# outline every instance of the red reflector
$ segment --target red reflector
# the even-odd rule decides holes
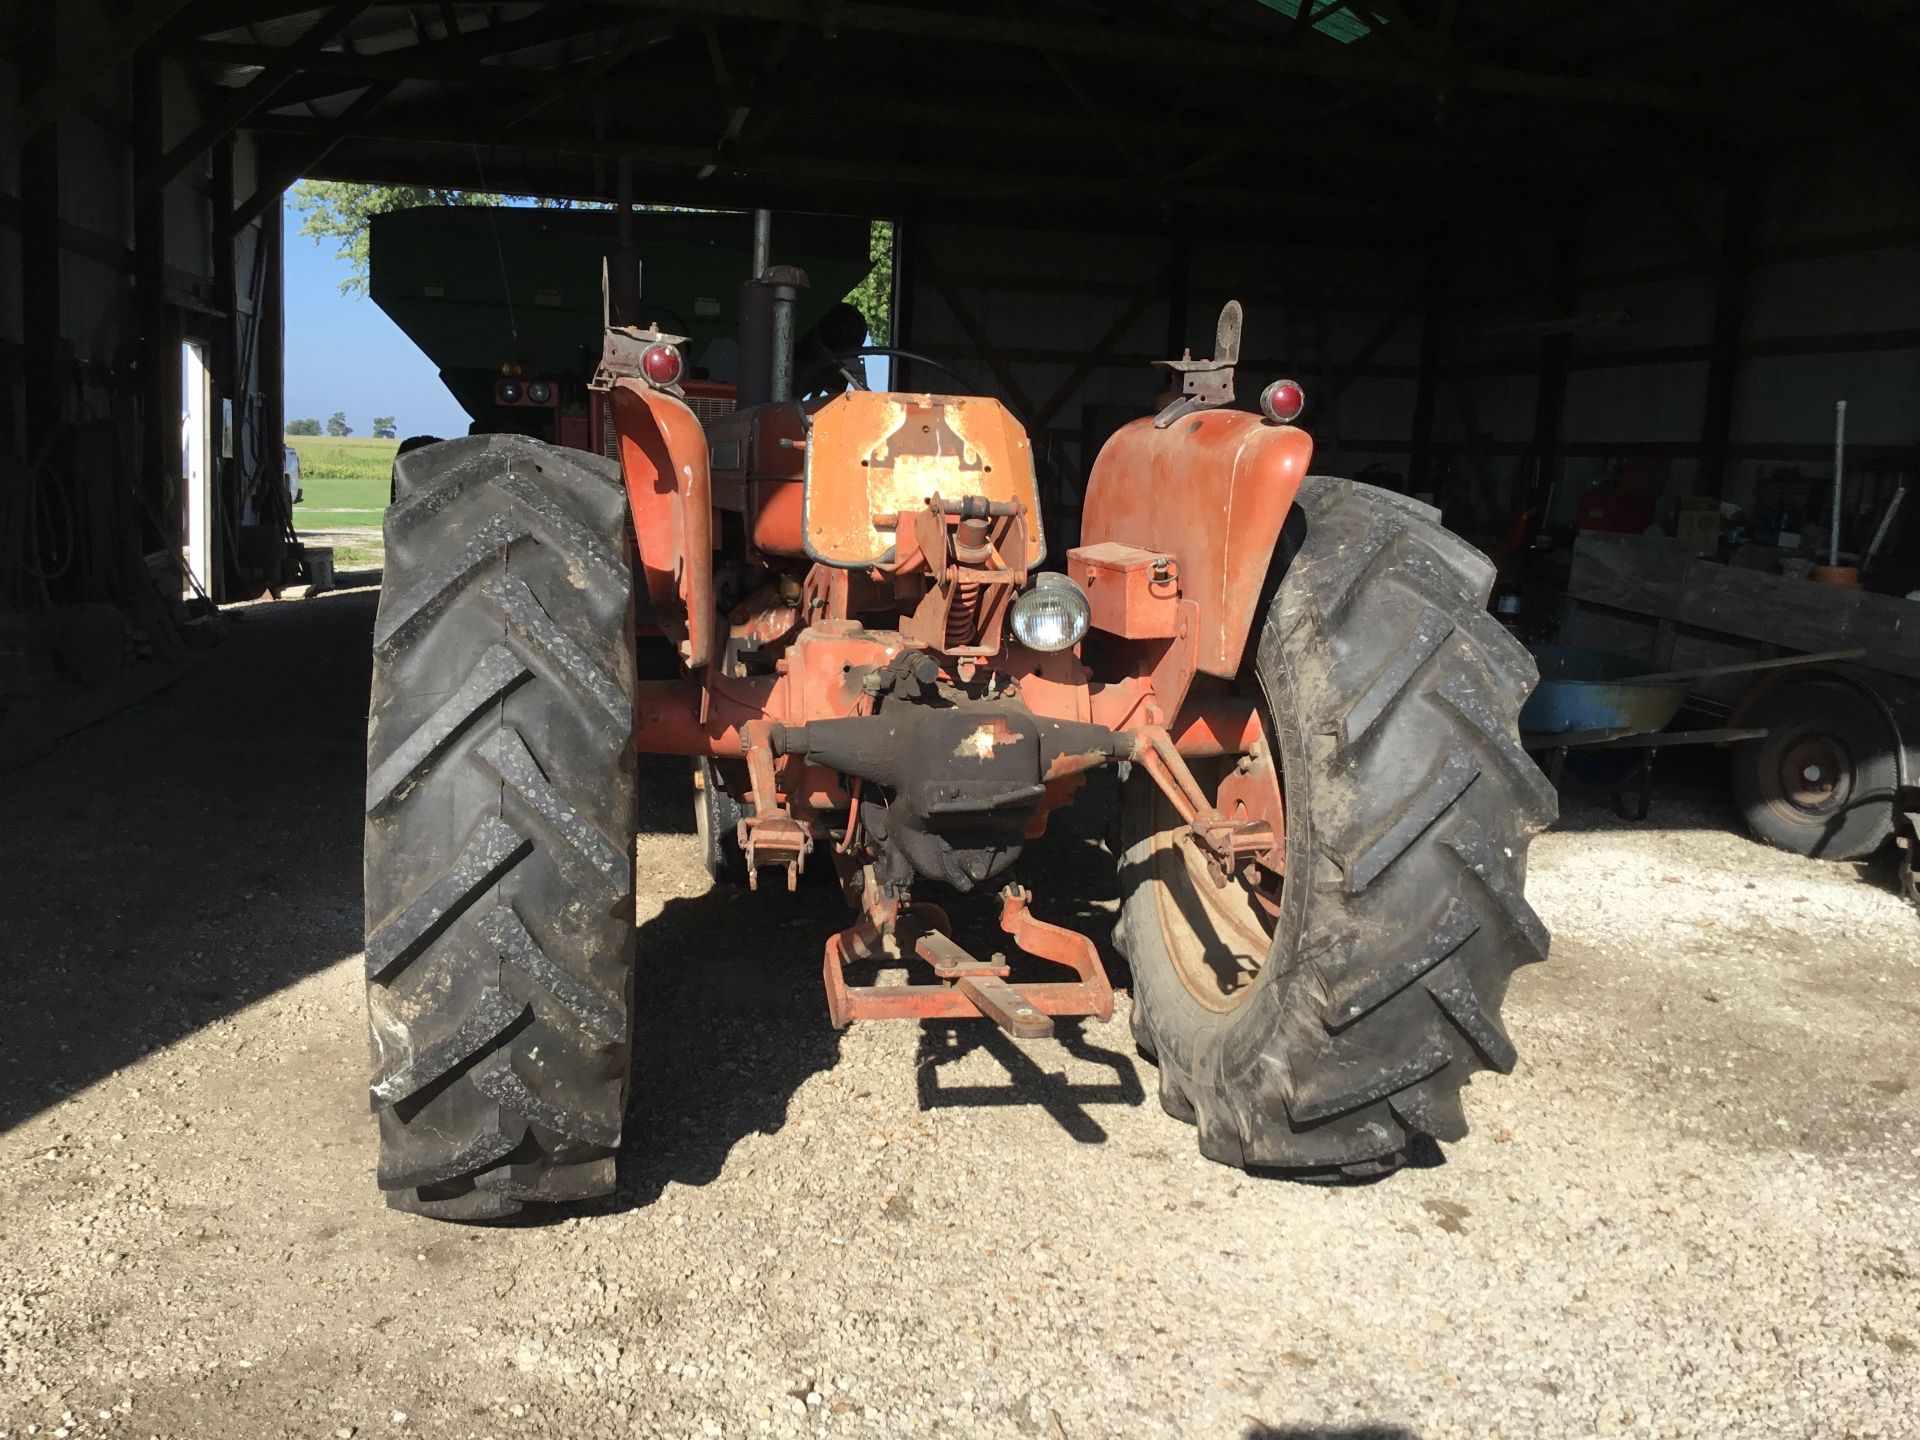
[[[675,346],[663,343],[651,346],[644,351],[641,361],[641,367],[647,379],[657,385],[671,385],[678,381],[682,373],[683,365],[680,353]]]
[[[1273,381],[1263,391],[1260,398],[1260,405],[1263,412],[1269,419],[1284,424],[1297,420],[1304,408],[1305,398],[1303,389],[1296,381],[1284,378]]]

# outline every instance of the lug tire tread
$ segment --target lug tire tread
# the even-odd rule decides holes
[[[1154,878],[1153,835],[1165,818],[1144,776],[1128,782],[1122,858],[1123,904],[1116,937],[1135,974],[1134,1028],[1142,1051],[1159,1065],[1163,1108],[1196,1124],[1202,1153],[1227,1163],[1321,1179],[1371,1179],[1402,1164],[1429,1138],[1453,1142],[1467,1133],[1460,1091],[1476,1071],[1509,1072],[1518,1060],[1499,1013],[1513,969],[1547,957],[1548,933],[1523,896],[1528,843],[1558,812],[1552,788],[1519,747],[1516,715],[1538,678],[1532,658],[1485,610],[1494,570],[1472,547],[1440,528],[1431,509],[1361,484],[1312,475],[1297,502],[1305,523],[1260,629],[1249,666],[1272,715],[1286,776],[1289,868],[1274,947],[1246,999],[1226,1012],[1205,1009],[1185,990],[1159,919],[1165,884]]]

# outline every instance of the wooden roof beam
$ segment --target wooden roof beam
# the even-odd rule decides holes
[[[1310,76],[1336,82],[1482,90],[1531,98],[1698,114],[1712,110],[1709,99],[1692,91],[1630,80],[1537,73],[1460,58],[1441,64],[1362,51],[1285,48],[1212,38],[1199,31],[1186,36],[1144,33],[1031,19],[1004,13],[966,13],[856,0],[822,9],[807,0],[617,0],[628,7],[723,19],[810,24],[833,32],[856,31],[1035,50],[1058,49],[1082,55],[1184,68],[1212,68],[1227,72]]]
[[[490,140],[469,125],[386,119],[370,122],[358,105],[339,119],[319,120],[296,116],[262,115],[253,124],[256,131],[336,141],[348,135],[379,143],[439,145],[591,156],[625,157],[640,163],[696,172],[711,166],[740,175],[847,184],[860,187],[924,188],[936,194],[982,198],[1067,195],[1095,198],[1138,199],[1141,183],[1122,178],[1066,174],[970,170],[930,157],[923,162],[905,163],[874,159],[844,160],[822,155],[756,154],[593,134],[584,129],[523,131],[501,141]],[[1332,213],[1404,218],[1416,213],[1411,205],[1235,187],[1157,187],[1155,197],[1172,204],[1196,203],[1229,209],[1305,216]]]
[[[156,192],[231,133],[287,83],[307,61],[331,41],[367,8],[368,0],[342,0],[327,11],[292,45],[281,49],[271,64],[264,67],[249,82],[226,95],[188,136],[138,172],[134,185],[136,202]]]

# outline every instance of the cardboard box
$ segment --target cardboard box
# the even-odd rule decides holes
[[[1710,497],[1682,497],[1676,516],[1676,537],[1697,555],[1712,555],[1718,552],[1721,523],[1720,502]]]

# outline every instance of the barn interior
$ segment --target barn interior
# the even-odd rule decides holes
[[[6,466],[3,593],[16,651],[36,616],[63,609],[58,677],[119,683],[109,605],[141,636],[126,656],[166,662],[207,603],[259,594],[292,540],[274,485],[281,469],[282,194],[299,177],[432,185],[581,201],[858,216],[896,225],[894,344],[942,361],[1006,400],[1035,434],[1056,525],[1068,535],[1089,462],[1107,433],[1152,405],[1162,383],[1150,360],[1207,349],[1224,300],[1246,307],[1240,404],[1282,373],[1306,387],[1318,467],[1434,498],[1453,526],[1490,547],[1577,522],[1583,495],[1635,529],[1726,504],[1777,530],[1822,522],[1837,400],[1849,402],[1843,547],[1858,553],[1915,459],[1920,348],[1920,164],[1912,143],[1912,20],[1896,5],[1723,5],[1342,4],[1294,0],[976,9],[762,0],[603,4],[346,3],[327,8],[217,0],[9,6],[0,74],[0,275],[0,463]],[[1920,515],[1896,516],[1893,554]]]
[[[0,1429],[81,1434],[816,1433],[1329,1436],[1531,1433],[1915,1433],[1912,1220],[1913,868],[1920,831],[1920,241],[1920,8],[1899,0],[984,0],[0,0],[0,949],[0,1170],[8,1175]],[[511,208],[382,216],[370,303],[426,343],[481,429],[532,345],[565,355],[629,282],[634,314],[722,333],[763,211],[771,261],[809,270],[820,315],[876,263],[890,384],[997,395],[1033,437],[1053,566],[1065,559],[1102,442],[1164,403],[1167,358],[1211,355],[1223,306],[1244,309],[1235,406],[1284,376],[1302,387],[1315,467],[1427,502],[1498,566],[1492,609],[1535,650],[1556,702],[1623,675],[1673,705],[1653,719],[1523,711],[1520,739],[1562,789],[1561,822],[1536,842],[1526,891],[1553,935],[1551,962],[1518,971],[1509,1002],[1521,1068],[1469,1096],[1474,1136],[1388,1183],[1322,1191],[1203,1163],[1120,1021],[1028,1046],[987,1025],[828,1027],[818,939],[846,920],[827,885],[753,897],[707,882],[685,756],[641,757],[635,1065],[619,1196],[562,1223],[430,1240],[378,1204],[367,1110],[363,871],[370,654],[381,575],[332,541],[288,487],[292,187],[305,180],[514,196]],[[1129,1006],[1106,817],[1063,811],[1048,914],[1097,942]],[[1776,772],[1763,801],[1816,827],[1870,800],[1880,827],[1836,858],[1764,833],[1730,796],[1741,755]],[[1599,676],[1557,670],[1552,646],[1597,647],[1625,668]],[[719,260],[693,253],[711,225],[735,237]]]

